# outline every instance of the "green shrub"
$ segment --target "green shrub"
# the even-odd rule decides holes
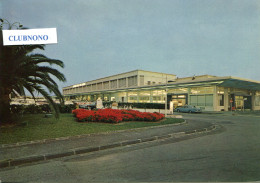
[[[21,113],[28,114],[33,114],[46,113],[50,113],[51,111],[50,105],[49,104],[37,105],[32,104],[30,105],[11,105],[11,110],[13,114],[23,114]],[[76,105],[72,104],[67,105],[57,104],[60,110],[60,113],[71,113],[72,111],[72,110],[76,109]]]
[[[72,111],[72,110],[76,109],[76,105],[75,104],[71,104],[65,105],[59,104],[60,113],[71,113]]]
[[[157,103],[131,103],[119,102],[118,105],[119,108],[136,108],[151,109],[165,109],[165,104]]]
[[[19,114],[24,112],[25,108],[25,106],[23,105],[12,105],[10,106],[11,108],[11,112],[15,114]]]

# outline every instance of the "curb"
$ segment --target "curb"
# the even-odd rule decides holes
[[[52,159],[65,157],[87,153],[100,151],[103,150],[110,149],[118,147],[123,147],[128,145],[132,145],[141,143],[150,142],[158,140],[162,140],[172,138],[180,138],[185,136],[203,133],[206,133],[217,129],[217,125],[212,125],[211,127],[194,130],[183,132],[179,132],[161,136],[155,136],[147,138],[142,139],[138,139],[109,144],[107,145],[100,146],[88,148],[80,148],[74,149],[59,153],[55,153],[42,155],[38,155],[27,157],[14,159],[10,159],[2,161],[0,161],[0,169],[2,168],[13,167],[25,164],[37,162],[50,160]]]
[[[1,144],[0,147],[1,148],[18,147],[27,145],[40,144],[56,141],[61,141],[66,140],[79,138],[92,136],[93,135],[98,135],[114,133],[118,133],[130,131],[144,130],[146,129],[161,128],[171,126],[175,126],[182,125],[187,123],[185,119],[184,122],[172,124],[162,125],[155,126],[143,127],[130,129],[122,130],[112,131],[96,133],[86,134],[72,136],[62,137],[47,139],[31,141],[21,142],[10,144]]]

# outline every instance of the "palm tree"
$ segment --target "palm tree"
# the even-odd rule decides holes
[[[54,93],[60,100],[60,102],[63,102],[63,97],[60,91],[59,91],[57,83],[52,79],[55,78],[62,82],[66,81],[65,76],[61,72],[56,69],[51,67],[53,65],[63,68],[64,66],[63,62],[55,59],[51,59],[47,57],[42,54],[38,54],[32,53],[35,49],[39,49],[44,50],[44,45],[34,45],[12,46],[3,46],[2,40],[0,40],[0,102],[0,123],[12,122],[10,107],[10,94],[25,96],[25,89],[34,97],[34,93],[37,92],[47,99],[54,112],[56,117],[60,116],[59,115],[59,108],[55,103],[49,93]],[[2,39],[2,35],[0,35],[1,39]],[[45,88],[49,91],[48,93]]]

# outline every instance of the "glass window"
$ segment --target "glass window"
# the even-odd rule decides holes
[[[188,93],[188,89],[186,88],[176,88],[174,89],[170,89],[169,88],[168,93]]]
[[[191,94],[198,94],[198,92],[197,88],[191,88]]]
[[[190,105],[198,106],[197,105],[198,101],[197,100],[197,96],[196,95],[194,96],[190,96]]]
[[[102,90],[102,83],[97,83],[97,90]]]
[[[91,85],[87,85],[87,91],[91,91]]]
[[[96,90],[96,84],[92,84],[92,90]]]
[[[153,102],[154,103],[164,103],[165,96],[166,94],[165,90],[154,90],[153,92],[152,90]]]
[[[157,90],[159,96],[160,95],[166,95],[166,94],[165,90]]]
[[[255,106],[260,106],[260,96],[255,96]]]
[[[198,106],[204,106],[205,104],[205,96],[204,95],[200,96],[199,94],[198,99]]]
[[[139,95],[143,95],[150,96],[150,91],[141,91],[140,90]]]
[[[111,80],[110,83],[110,87],[111,89],[116,88],[117,88],[117,80]]]
[[[161,96],[153,96],[153,103],[161,103]]]
[[[139,98],[139,102],[143,103],[147,103],[150,102],[150,97],[148,96],[140,96]]]
[[[205,94],[213,94],[214,92],[214,88],[212,87],[204,87],[205,91],[204,90]]]
[[[133,103],[137,102],[137,96],[130,96],[129,99],[130,104],[132,102]]]
[[[118,92],[120,93],[115,93],[120,97],[126,97],[126,92]]]
[[[217,93],[220,94],[224,94],[224,87],[218,87]]]
[[[87,86],[86,85],[82,87],[82,91],[85,92],[87,91]]]
[[[143,86],[144,84],[144,75],[140,75],[140,86]]]
[[[191,95],[190,98],[190,105],[197,106],[213,106],[213,95]]]
[[[137,102],[137,92],[129,92],[128,95],[128,102],[133,103]]]
[[[213,95],[205,95],[205,106],[213,106]]]
[[[137,96],[137,92],[128,92],[128,96]]]
[[[139,102],[146,102],[144,103],[150,102],[150,91],[140,91],[139,94]]]
[[[132,77],[128,77],[128,87],[135,86],[137,85],[137,76],[130,76]]]
[[[212,87],[197,87],[195,88],[191,88],[191,94],[212,94],[214,92],[214,88]]]
[[[124,87],[126,87],[126,78],[122,78],[118,80],[119,84],[119,88]]]
[[[103,85],[104,89],[109,89],[109,82],[107,81],[102,83],[104,84]]]

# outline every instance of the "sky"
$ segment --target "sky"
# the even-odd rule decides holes
[[[174,74],[178,77],[184,77],[206,74],[220,76],[233,76],[260,81],[260,0],[54,0],[0,0],[0,17],[4,18],[11,22],[19,22],[28,28],[57,28],[58,44],[46,45],[44,53],[38,49],[36,53],[42,53],[50,58],[62,60],[66,67],[60,70],[66,77],[67,81],[63,83],[57,82],[60,88],[67,86],[137,69]]]

